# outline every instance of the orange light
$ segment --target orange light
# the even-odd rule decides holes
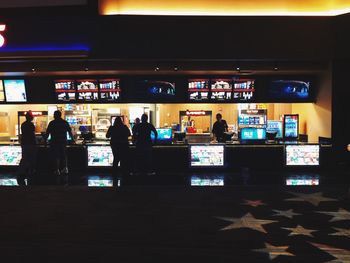
[[[100,0],[99,3],[100,14],[105,15],[170,15],[217,16],[334,16],[350,12],[350,0]]]

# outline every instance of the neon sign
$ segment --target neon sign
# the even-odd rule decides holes
[[[5,39],[3,35],[2,36],[2,31],[3,33],[6,29],[6,25],[2,24],[0,24],[0,48],[4,46],[5,42]]]

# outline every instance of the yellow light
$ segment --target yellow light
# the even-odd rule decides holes
[[[344,14],[350,12],[350,0],[99,0],[100,15],[154,15],[177,16],[181,15],[198,16],[334,16]]]

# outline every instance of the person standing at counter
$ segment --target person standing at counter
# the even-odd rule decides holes
[[[106,134],[106,138],[111,138],[110,142],[114,159],[113,162],[113,176],[117,175],[118,164],[120,163],[122,173],[126,173],[128,165],[127,164],[129,149],[129,144],[128,139],[131,135],[129,128],[125,125],[123,123],[120,117],[117,117],[114,122],[113,126],[110,126]]]
[[[54,170],[55,175],[59,176],[61,174],[68,174],[67,157],[66,149],[67,141],[67,132],[74,143],[74,139],[71,128],[68,122],[60,117],[63,115],[58,110],[54,112],[54,120],[49,123],[45,136],[45,142],[51,134],[50,145],[51,153],[54,160],[54,166],[55,172]]]
[[[212,133],[213,133],[215,137],[218,142],[225,142],[225,132],[229,131],[228,130],[228,126],[226,121],[222,119],[222,115],[219,113],[217,113],[216,116],[216,120],[217,120],[214,124],[212,129]]]
[[[140,118],[136,118],[135,121],[134,126],[132,128],[132,140],[134,144],[136,141],[137,134],[136,133],[137,126],[140,124]]]
[[[151,132],[153,132],[155,136],[155,143],[157,140],[158,134],[156,129],[155,128],[152,124],[147,122],[148,118],[147,114],[143,114],[141,118],[141,123],[137,126],[135,130],[136,138],[136,150],[137,154],[138,166],[140,172],[149,174],[154,173],[150,170],[152,170],[152,145]]]
[[[17,180],[19,185],[25,185],[24,179],[30,181],[35,171],[36,159],[37,153],[35,133],[35,127],[33,123],[33,116],[31,111],[28,111],[25,116],[27,120],[21,124],[21,135],[20,140],[22,151],[22,158],[19,165],[18,178]]]

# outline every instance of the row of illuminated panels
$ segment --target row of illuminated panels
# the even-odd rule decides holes
[[[69,79],[46,79],[42,80],[34,79],[12,79],[0,80],[0,102],[19,103],[25,102],[34,103],[53,103],[96,102],[106,103],[111,102],[231,102],[235,103],[254,102],[313,102],[317,88],[316,79],[312,77],[297,76],[295,77],[270,77],[242,78],[238,77],[206,78],[159,78],[127,78],[123,79],[117,78],[103,79],[105,78]]]
[[[218,168],[226,166],[225,153],[225,144],[200,144],[198,145],[190,145],[189,158],[189,166],[192,168],[207,168],[209,167]],[[305,145],[301,144],[297,144],[293,145],[285,145],[285,166],[320,166],[320,145],[316,144],[309,144]],[[87,147],[87,161],[88,167],[111,167],[113,164],[113,154],[110,146],[106,145],[103,146],[91,145]],[[17,145],[0,145],[0,166],[15,166],[19,165],[22,155],[21,146]]]

